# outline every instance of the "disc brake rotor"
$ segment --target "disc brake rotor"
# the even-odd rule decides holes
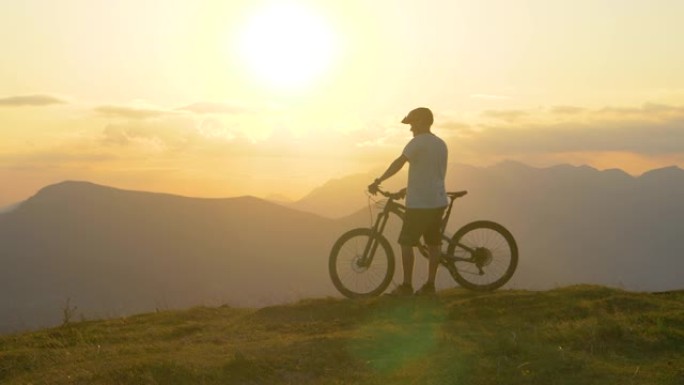
[[[362,261],[362,257],[363,256],[359,255],[352,260],[352,270],[356,272],[357,273],[361,273],[367,270],[368,266],[363,264]]]

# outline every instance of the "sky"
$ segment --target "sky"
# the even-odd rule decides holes
[[[380,0],[366,1],[184,0],[120,0],[115,2],[84,0],[0,0],[0,207],[28,198],[43,186],[65,180],[83,180],[123,188],[205,197],[250,195],[296,199],[330,179],[387,167],[411,137],[408,127],[399,123],[406,113],[419,105],[431,108],[436,116],[433,131],[449,144],[449,161],[484,166],[510,159],[541,167],[562,163],[592,166],[601,169],[620,168],[636,176],[650,169],[675,165],[684,167],[684,99],[683,0]]]

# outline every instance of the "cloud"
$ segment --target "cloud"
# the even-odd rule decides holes
[[[435,124],[435,128],[466,134],[470,133],[472,131],[470,125],[466,123],[455,121],[450,120],[443,123]]]
[[[36,94],[34,95],[12,96],[10,97],[0,98],[0,107],[6,106],[7,107],[39,106],[44,106],[58,104],[63,104],[67,102],[53,96]]]
[[[176,150],[188,147],[199,139],[200,135],[197,129],[197,124],[194,119],[182,117],[167,117],[162,119],[138,121],[134,120],[121,123],[116,123],[108,124],[102,132],[101,143],[108,146],[114,145],[119,146],[136,146],[142,149],[158,151],[169,150]]]
[[[69,165],[79,165],[110,161],[118,159],[115,155],[108,153],[94,151],[86,152],[81,149],[74,149],[62,147],[57,147],[40,150],[33,153],[16,155],[17,154],[3,155],[0,160],[10,164],[9,168],[15,170],[43,168],[54,168],[63,167]],[[76,151],[84,151],[82,152],[74,152]]]
[[[633,119],[655,120],[670,119],[673,117],[677,117],[681,118],[684,114],[684,107],[652,103],[647,103],[640,107],[607,107],[597,111],[593,114],[608,117],[620,118],[629,117]]]
[[[551,108],[550,112],[553,114],[568,115],[577,114],[586,111],[584,108],[572,106],[556,106]]]
[[[152,153],[156,154],[165,153],[178,155],[184,153],[208,154],[232,149],[237,145],[244,147],[252,141],[242,132],[229,123],[213,118],[202,118],[190,115],[176,114],[178,115],[164,115],[158,118],[143,120],[129,120],[107,124],[103,129],[97,139],[97,145],[146,153]]]
[[[554,108],[542,111],[521,111],[512,115],[513,119],[505,120],[504,124],[490,123],[480,124],[472,136],[467,137],[468,147],[480,152],[501,155],[518,155],[548,153],[593,152],[627,152],[650,156],[683,154],[684,145],[684,107],[662,105],[647,104],[636,108],[605,108],[594,110],[574,108]],[[527,120],[518,122],[514,120],[519,116],[528,116]],[[490,112],[488,116],[510,116],[505,112],[500,115]]]
[[[489,118],[502,121],[514,123],[525,117],[529,115],[529,112],[524,110],[488,110],[481,113],[482,117]]]
[[[104,106],[97,107],[93,110],[99,114],[104,116],[122,118],[134,120],[143,120],[157,117],[170,114],[171,112],[160,109],[131,107],[125,106],[106,105]]]
[[[198,114],[239,114],[244,113],[249,111],[246,107],[233,104],[226,103],[208,102],[197,102],[177,109],[179,110],[192,112]]]

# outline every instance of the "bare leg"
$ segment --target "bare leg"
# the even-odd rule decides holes
[[[402,255],[402,260],[404,281],[402,282],[405,284],[412,285],[412,276],[414,264],[414,252],[412,246],[401,245]]]
[[[436,278],[436,274],[439,264],[441,256],[441,245],[428,245],[429,257],[429,265],[428,278],[427,283],[434,284]]]

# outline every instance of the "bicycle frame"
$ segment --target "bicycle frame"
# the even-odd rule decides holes
[[[403,221],[405,218],[406,207],[398,202],[389,194],[380,191],[381,194],[389,198],[383,210],[378,216],[372,228],[372,235],[369,239],[369,241],[364,250],[363,256],[358,262],[358,266],[368,266],[371,264],[376,251],[378,242],[374,241],[377,235],[382,235],[384,231],[391,214],[395,214]],[[451,237],[447,236],[445,232],[455,199],[463,195],[456,194],[449,196],[450,201],[441,223],[441,237],[448,245],[451,241]],[[451,256],[447,256],[443,252],[440,263],[446,265],[445,258],[455,261],[472,261],[472,258],[463,258]],[[427,245],[421,243],[418,248],[422,255],[428,257]],[[457,242],[457,246],[467,251],[472,255],[473,249]]]

